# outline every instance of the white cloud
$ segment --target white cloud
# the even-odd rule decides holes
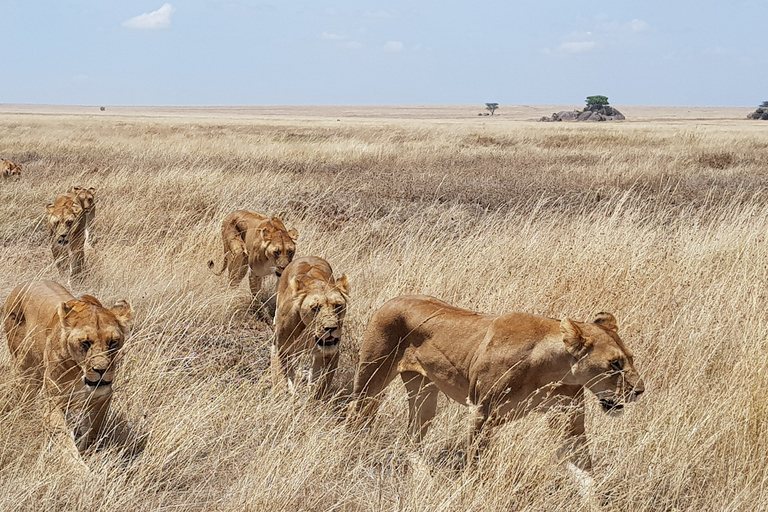
[[[595,42],[591,41],[581,41],[579,42],[567,42],[560,45],[559,50],[564,53],[571,54],[583,53],[591,51],[595,46]]]
[[[631,31],[636,33],[643,32],[649,29],[649,25],[643,21],[638,19],[634,19],[629,23],[629,27]]]
[[[171,22],[171,16],[176,10],[170,3],[166,3],[157,10],[152,12],[142,14],[128,20],[123,23],[123,26],[128,28],[143,29],[154,29],[167,28]]]
[[[327,32],[324,31],[321,35],[322,39],[332,41],[338,41],[346,39],[346,36],[336,34]]]
[[[395,52],[399,52],[403,50],[404,49],[404,45],[402,42],[398,41],[389,41],[384,45],[384,49],[387,51]]]

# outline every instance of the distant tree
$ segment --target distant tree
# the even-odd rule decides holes
[[[599,95],[595,95],[593,96],[588,96],[586,99],[586,103],[587,107],[598,106],[596,107],[608,106],[609,104],[607,96]]]
[[[499,104],[497,103],[485,103],[487,110],[489,110],[492,116],[493,114],[494,116],[494,112],[497,108],[498,110]]]
[[[764,108],[768,108],[768,101],[763,101],[760,106],[760,107]]]

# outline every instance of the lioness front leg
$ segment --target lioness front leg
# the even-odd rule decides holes
[[[60,274],[65,275],[70,271],[70,267],[69,256],[67,248],[60,245],[54,241],[51,246],[52,255],[56,266]]]
[[[261,290],[263,281],[263,277],[258,275],[252,269],[249,275],[249,284],[251,293],[254,298],[258,297]]]
[[[313,352],[313,364],[309,379],[310,386],[314,388],[314,398],[321,399],[327,395],[329,391],[338,366],[340,352],[336,351],[331,354],[325,354],[318,349]]]
[[[296,389],[296,376],[295,361],[289,357],[287,351],[282,350],[278,347],[277,343],[273,343],[271,347],[271,361],[270,366],[273,388],[279,388],[287,377],[289,392],[294,393]]]
[[[88,411],[83,419],[85,428],[82,429],[81,436],[77,441],[77,447],[80,453],[84,452],[87,449],[97,440],[99,435],[111,401],[111,397],[93,402],[88,405]]]
[[[583,396],[572,399],[568,399],[569,404],[564,406],[566,409],[564,412],[565,429],[563,442],[558,451],[558,458],[561,460],[566,460],[580,470],[589,472],[592,468],[592,462],[585,430],[585,410]]]
[[[63,411],[67,404],[64,398],[46,393],[44,413],[44,425],[47,437],[46,446],[46,451],[59,450],[67,458],[78,466],[87,470],[87,467],[81,458],[80,453],[75,443],[71,433],[67,425],[65,416]]]
[[[72,277],[78,276],[83,271],[85,258],[83,247],[72,251],[70,261],[70,272]]]

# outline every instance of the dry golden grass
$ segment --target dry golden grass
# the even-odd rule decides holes
[[[433,119],[237,117],[178,113],[174,116],[13,114],[0,117],[0,156],[24,164],[23,180],[0,182],[0,300],[21,280],[40,277],[63,281],[53,266],[43,220],[44,204],[73,184],[98,188],[97,245],[87,252],[88,276],[71,287],[74,294],[91,293],[108,303],[127,298],[138,314],[115,388],[111,426],[100,449],[85,456],[94,477],[83,480],[41,453],[40,404],[15,408],[0,418],[0,510],[255,510],[587,510],[599,506],[580,497],[578,485],[553,460],[559,442],[537,414],[503,427],[476,468],[456,472],[453,461],[470,425],[468,409],[442,399],[434,426],[420,451],[405,436],[405,396],[399,385],[393,385],[371,431],[345,432],[340,408],[272,390],[266,369],[271,331],[250,308],[246,283],[233,291],[207,270],[206,260],[220,257],[219,222],[236,207],[277,215],[300,232],[298,253],[319,255],[350,277],[352,287],[339,388],[351,382],[357,345],[370,314],[392,296],[414,292],[432,294],[463,307],[497,313],[519,310],[560,318],[587,319],[602,309],[614,313],[646,384],[646,394],[619,419],[603,415],[592,398],[587,403],[596,488],[605,510],[759,510],[768,508],[768,336],[768,249],[768,140],[760,123],[727,119],[585,125],[536,123],[497,118]],[[14,384],[6,349],[0,349],[0,410]]]

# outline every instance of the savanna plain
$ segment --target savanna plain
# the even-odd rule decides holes
[[[0,181],[0,299],[22,280],[44,278],[63,282],[76,296],[88,292],[109,305],[127,298],[137,315],[124,350],[108,425],[99,447],[84,454],[92,475],[86,477],[44,452],[41,403],[16,406],[0,416],[0,510],[100,511],[501,510],[739,511],[768,509],[768,127],[729,113],[700,115],[681,109],[672,116],[636,115],[634,121],[589,124],[537,123],[520,116],[483,116],[355,115],[178,110],[38,112],[21,109],[0,116],[0,157],[23,164],[23,179]],[[596,500],[588,499],[557,458],[560,433],[550,429],[548,416],[534,414],[499,427],[479,460],[464,469],[457,464],[472,420],[469,409],[442,397],[434,424],[420,448],[406,436],[406,394],[397,380],[388,389],[379,414],[370,429],[353,431],[344,428],[345,407],[361,337],[370,314],[389,299],[404,293],[428,293],[465,308],[491,313],[520,312],[590,321],[600,310],[614,313],[647,391],[619,417],[604,415],[593,396],[587,398],[587,430],[593,459]],[[270,316],[251,302],[246,282],[233,289],[207,269],[207,260],[221,258],[220,223],[235,208],[275,215],[299,232],[297,255],[320,255],[349,276],[351,289],[335,401],[317,402],[302,388],[295,395],[272,387],[269,371]],[[52,263],[43,206],[74,185],[97,188],[96,243],[86,251],[87,274],[69,284]],[[0,347],[0,410],[8,403],[15,382],[5,340]]]

